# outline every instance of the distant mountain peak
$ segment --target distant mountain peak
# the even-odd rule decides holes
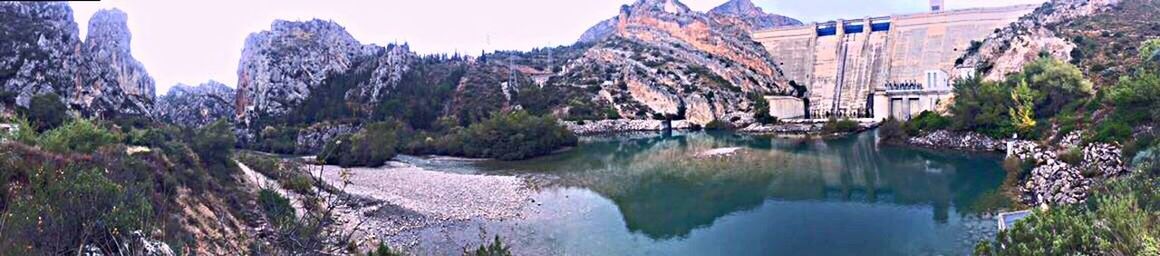
[[[804,24],[801,21],[781,15],[767,13],[761,8],[757,6],[750,0],[731,0],[710,10],[708,13],[715,16],[727,16],[740,19],[748,25],[750,30],[761,30],[784,26],[792,26]]]

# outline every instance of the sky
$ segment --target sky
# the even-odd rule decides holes
[[[212,79],[233,87],[237,82],[237,68],[245,37],[251,33],[269,29],[273,20],[308,20],[314,18],[332,20],[343,26],[363,44],[409,43],[411,49],[420,53],[462,53],[477,55],[483,51],[504,50],[528,50],[538,47],[572,44],[589,26],[618,14],[620,6],[635,0],[379,0],[375,1],[335,0],[211,0],[189,1],[161,0],[105,0],[98,2],[71,2],[83,39],[89,18],[99,9],[118,8],[128,13],[128,27],[133,36],[131,46],[134,57],[143,63],[156,82],[158,94],[163,94],[176,83],[195,85]],[[798,18],[805,22],[922,12],[929,9],[929,0],[836,0],[814,1],[788,0],[752,0],[767,12]],[[945,0],[948,9],[1040,3],[1045,0]],[[727,0],[682,0],[692,9],[705,12]]]

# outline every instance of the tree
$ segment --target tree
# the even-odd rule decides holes
[[[979,75],[956,81],[954,87],[955,101],[950,110],[953,116],[951,124],[953,129],[979,132],[994,137],[1003,137],[1010,136],[1014,129],[1011,125],[1009,109],[1011,105],[1009,88],[997,83],[983,81]]]
[[[778,122],[778,119],[770,114],[770,105],[767,99],[764,98],[761,94],[757,93],[750,93],[749,96],[750,100],[754,103],[754,119],[758,122],[762,124],[774,124]]]
[[[1021,80],[1017,86],[1011,90],[1011,98],[1014,105],[1009,110],[1011,122],[1018,132],[1025,135],[1033,130],[1036,125],[1036,121],[1033,117],[1034,98],[1037,96],[1030,88],[1025,80]]]
[[[230,124],[223,119],[221,119],[205,127],[198,129],[190,140],[191,149],[199,156],[202,163],[214,174],[221,178],[228,177],[229,173],[233,168],[232,161],[230,157],[236,142],[236,139]]]
[[[1025,80],[1031,89],[1040,93],[1036,96],[1034,109],[1036,116],[1046,118],[1053,117],[1062,110],[1063,106],[1078,99],[1093,96],[1093,84],[1085,78],[1081,70],[1072,64],[1050,58],[1041,58],[1023,67],[1023,72],[1008,78],[1008,84],[1016,85]]]
[[[878,135],[883,143],[900,143],[905,141],[908,136],[906,132],[903,130],[902,125],[898,120],[893,117],[890,117],[881,124],[878,129]]]
[[[1140,48],[1140,58],[1144,60],[1154,60],[1160,57],[1160,39],[1153,39],[1145,41],[1141,44]]]
[[[68,119],[68,108],[56,94],[49,93],[35,96],[30,101],[30,107],[26,110],[27,116],[33,123],[36,127],[36,130],[42,132],[59,126]]]

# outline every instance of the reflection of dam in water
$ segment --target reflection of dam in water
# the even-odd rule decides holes
[[[910,114],[934,108],[950,95],[948,81],[974,69],[956,67],[957,61],[972,45],[971,41],[981,41],[994,31],[1013,22],[1034,9],[1036,5],[1028,5],[943,11],[932,5],[933,12],[883,17],[833,21],[753,32],[752,38],[764,45],[778,63],[787,78],[808,87],[810,102],[809,112],[815,116],[840,116],[885,118],[891,115],[905,119]]]

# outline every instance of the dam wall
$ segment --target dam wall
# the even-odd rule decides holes
[[[786,27],[754,32],[751,36],[769,51],[787,78],[807,87],[810,101],[809,112],[816,117],[879,117],[874,113],[889,113],[889,110],[874,110],[875,106],[885,106],[873,102],[875,91],[884,91],[888,84],[915,84],[922,88],[945,82],[932,79],[931,73],[956,74],[956,62],[971,46],[973,41],[981,41],[996,30],[1009,24],[1034,10],[1039,5],[1021,5],[1005,7],[966,9],[825,22],[793,27]]]

